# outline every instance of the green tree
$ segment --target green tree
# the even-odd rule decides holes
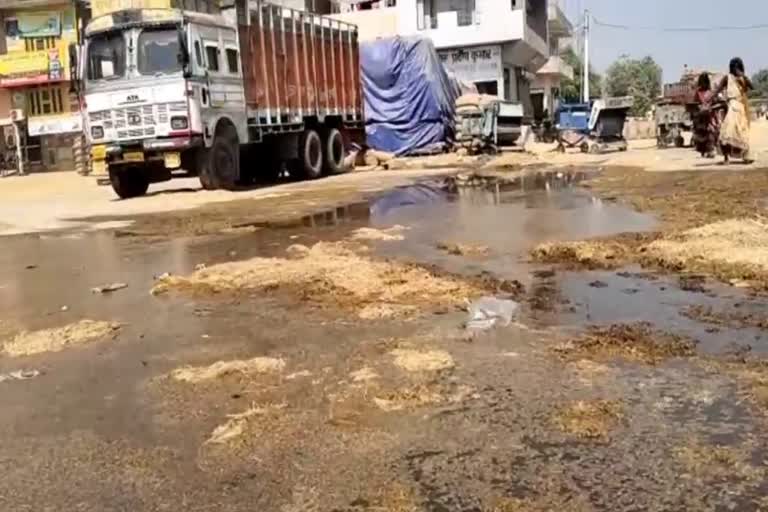
[[[757,97],[768,98],[768,69],[762,69],[753,75],[751,79],[752,83],[754,87],[753,95]]]
[[[569,102],[579,102],[582,98],[582,70],[583,62],[573,49],[569,47],[561,56],[564,63],[572,67],[574,72],[574,79],[564,78],[561,79],[560,88],[560,95],[563,100]],[[599,98],[602,94],[602,77],[597,73],[590,69],[590,96]]]
[[[631,96],[635,99],[632,114],[636,116],[643,116],[647,114],[661,93],[662,81],[662,68],[649,56],[639,59],[632,59],[624,54],[608,68],[606,75],[606,88],[609,96]]]

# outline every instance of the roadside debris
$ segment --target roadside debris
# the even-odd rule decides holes
[[[240,374],[247,375],[280,372],[285,368],[285,362],[282,358],[262,357],[258,357],[246,360],[219,361],[209,366],[197,367],[186,367],[177,369],[171,372],[171,377],[175,380],[190,383],[198,383],[221,378],[233,374]]]
[[[97,340],[114,333],[121,328],[121,323],[87,320],[82,321],[62,327],[29,332],[23,332],[4,344],[2,352],[12,357],[29,355],[47,352],[57,352],[69,347]]]
[[[367,227],[359,228],[353,232],[351,238],[355,240],[376,241],[400,241],[404,239],[402,232],[406,230],[406,227],[399,225],[395,225],[385,229],[379,229]]]
[[[99,287],[90,288],[92,293],[103,294],[109,293],[129,287],[127,283],[117,282],[109,284]]]
[[[26,380],[34,378],[40,376],[41,372],[37,370],[19,370],[0,374],[0,383],[7,381],[14,380]]]
[[[486,296],[479,299],[468,306],[468,319],[465,326],[469,330],[487,330],[497,325],[504,326],[508,326],[520,308],[519,304],[513,300],[501,299]]]

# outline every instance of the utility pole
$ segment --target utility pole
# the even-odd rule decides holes
[[[590,100],[590,80],[589,71],[590,67],[589,58],[590,17],[589,10],[585,10],[584,17],[584,47],[583,70],[583,102],[587,104]]]

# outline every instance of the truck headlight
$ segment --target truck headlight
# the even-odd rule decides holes
[[[99,126],[92,126],[91,129],[91,135],[93,139],[100,139],[104,137],[104,131],[103,127]]]
[[[176,130],[180,130],[188,128],[188,120],[186,116],[176,116],[171,118],[170,122],[171,126],[171,129]]]

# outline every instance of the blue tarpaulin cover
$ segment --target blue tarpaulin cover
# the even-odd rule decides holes
[[[455,100],[459,93],[458,84],[449,78],[432,43],[428,38],[414,36],[385,38],[360,44],[360,56],[366,125],[367,144],[372,148],[401,155],[427,152],[453,139]]]

